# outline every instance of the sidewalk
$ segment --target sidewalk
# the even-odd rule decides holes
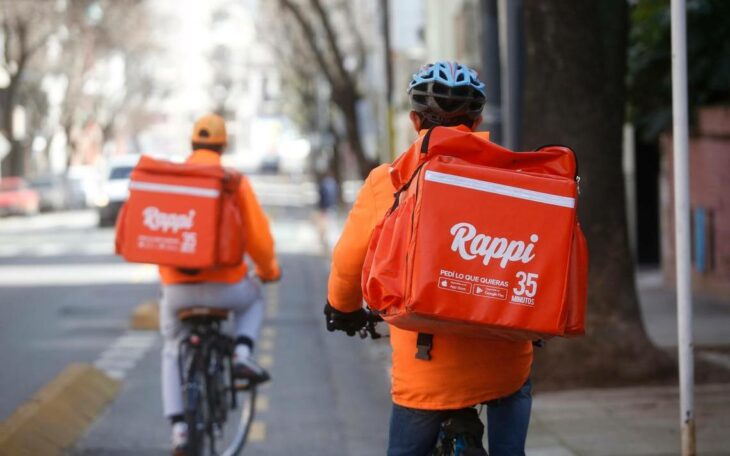
[[[527,456],[583,456],[634,455],[659,456],[680,454],[680,439],[678,393],[676,387],[637,387],[616,389],[582,390],[539,394],[535,397],[527,447]],[[727,430],[730,419],[730,384],[697,386],[695,396],[695,412],[697,427],[697,448],[700,455],[730,455],[730,435]]]
[[[537,394],[534,399],[533,413],[528,439],[528,456],[676,455],[680,453],[680,426],[678,389],[674,386],[579,390]],[[730,455],[730,435],[728,425],[730,421],[730,384],[698,385],[695,390],[695,407],[697,448],[700,455]],[[659,271],[642,271],[636,274],[644,322],[650,337],[656,345],[669,349],[677,346],[677,329],[675,293],[663,284]],[[711,298],[695,296],[693,305],[694,313],[694,337],[698,357],[730,369],[730,355],[714,349],[721,347],[730,348],[730,304]]]

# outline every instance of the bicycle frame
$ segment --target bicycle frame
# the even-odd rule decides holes
[[[255,409],[256,385],[238,384],[234,381],[232,365],[233,339],[221,333],[219,320],[202,318],[188,324],[188,334],[181,340],[178,361],[180,369],[180,380],[185,397],[185,413],[189,428],[190,445],[191,455],[203,454],[206,437],[209,455],[219,455],[216,449],[217,433],[221,433],[228,416],[228,411],[238,408],[237,392],[247,392],[248,399],[242,408],[239,422],[232,440],[219,456],[234,456],[240,453],[248,436]],[[226,393],[228,393],[230,402],[226,403]],[[229,375],[225,378],[226,369]]]

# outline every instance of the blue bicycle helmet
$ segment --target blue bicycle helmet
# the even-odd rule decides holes
[[[475,70],[456,62],[444,61],[439,61],[432,64],[428,64],[419,69],[410,82],[408,92],[413,110],[418,113],[425,119],[436,125],[450,126],[460,124],[466,119],[473,121],[480,115],[486,101],[484,83],[480,81]]]

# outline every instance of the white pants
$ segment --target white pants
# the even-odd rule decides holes
[[[264,315],[264,304],[260,285],[257,280],[245,278],[241,281],[233,284],[208,282],[203,283],[167,285],[162,287],[162,297],[160,305],[160,329],[164,340],[161,371],[163,406],[164,414],[168,417],[183,413],[182,393],[178,361],[179,343],[184,335],[183,326],[175,314],[181,309],[192,307],[204,307],[225,308],[233,311],[233,336],[245,336],[256,342]]]

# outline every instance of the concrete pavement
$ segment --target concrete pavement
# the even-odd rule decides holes
[[[676,387],[638,387],[616,389],[582,390],[537,394],[534,400],[533,412],[528,439],[528,456],[602,456],[617,455],[648,456],[667,456],[680,454],[680,441],[678,393]],[[697,386],[695,398],[695,412],[697,427],[697,444],[698,454],[706,456],[730,455],[730,436],[727,431],[730,420],[730,384]]]
[[[680,453],[680,433],[679,394],[676,386],[578,390],[535,394],[533,411],[528,440],[528,456],[589,456],[628,455],[656,456],[675,455]],[[697,430],[697,448],[700,455],[730,455],[730,384],[697,385],[695,396],[695,411]],[[674,291],[663,282],[660,272],[656,270],[641,270],[637,277],[643,321],[651,339],[655,344],[668,350],[675,350],[677,343],[676,301]],[[696,356],[730,369],[730,304],[719,299],[696,295],[694,299],[694,328]]]

